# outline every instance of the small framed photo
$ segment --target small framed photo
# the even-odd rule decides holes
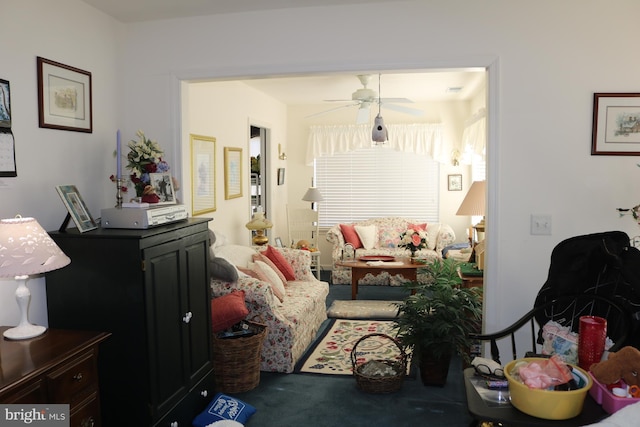
[[[462,175],[460,174],[452,174],[448,175],[448,191],[462,191]]]
[[[11,128],[11,113],[10,90],[10,82],[6,80],[0,79],[0,127]]]
[[[90,72],[42,58],[37,56],[38,96],[39,120],[39,127],[81,132],[92,133],[92,76]]]
[[[242,197],[242,148],[226,147],[224,149],[224,178],[225,200]]]
[[[592,144],[591,155],[599,155],[636,156],[640,155],[640,93],[594,93],[592,137]]]
[[[155,190],[156,195],[161,199],[157,204],[159,205],[176,204],[176,199],[172,181],[171,174],[169,173],[149,173],[150,180],[150,184]]]
[[[67,218],[60,230],[61,232],[65,228],[69,218],[73,220],[76,226],[81,233],[99,228],[91,215],[88,209],[75,185],[61,185],[55,187],[64,204],[68,212]]]
[[[281,248],[283,248],[283,243],[280,237],[277,237],[274,239],[276,247]]]
[[[277,171],[277,185],[283,185],[285,181],[285,168],[278,168]]]

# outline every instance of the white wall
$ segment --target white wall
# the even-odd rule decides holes
[[[108,178],[115,172],[115,148],[118,108],[116,89],[118,85],[117,54],[118,35],[123,31],[123,26],[84,3],[74,0],[61,0],[54,2],[43,0],[16,1],[0,0],[0,39],[4,40],[0,65],[0,78],[10,81],[12,112],[12,129],[15,139],[15,150],[18,178],[0,178],[0,219],[18,215],[35,217],[46,230],[55,230],[60,226],[67,213],[53,186],[67,184],[76,185],[93,216],[100,217],[100,209],[115,204],[115,190]],[[93,100],[93,134],[38,128],[38,121],[36,60],[37,56],[92,72]],[[16,325],[19,319],[19,312],[14,295],[16,286],[12,280],[6,280],[0,287],[0,325]],[[34,323],[47,325],[45,290],[44,278],[33,278],[27,284],[33,295],[30,310],[30,320]]]
[[[11,40],[3,57],[1,75],[12,82],[14,117],[22,123],[14,129],[20,145],[18,169],[21,174],[13,188],[1,190],[3,217],[12,214],[15,206],[40,218],[48,228],[56,228],[64,213],[48,181],[63,180],[79,184],[94,213],[112,199],[101,177],[108,176],[108,153],[116,125],[128,136],[141,128],[164,144],[175,164],[180,156],[178,149],[182,138],[181,119],[180,79],[258,76],[336,71],[474,66],[490,66],[489,97],[490,124],[488,245],[485,306],[487,329],[494,330],[509,323],[528,309],[547,274],[551,249],[565,237],[617,228],[638,235],[638,227],[628,219],[619,219],[615,207],[637,205],[640,185],[637,157],[590,156],[593,92],[638,92],[639,57],[629,53],[629,43],[640,36],[638,0],[543,0],[534,4],[504,0],[473,2],[462,0],[423,0],[259,12],[131,24],[121,28],[76,0],[58,1],[54,6],[45,1],[29,0],[2,6],[2,40]],[[35,102],[35,58],[37,54],[101,74],[100,97],[94,97],[94,111],[101,122],[93,135],[37,129]],[[529,223],[532,212],[552,215],[552,236],[530,236]],[[116,59],[114,52],[117,36],[125,39]],[[59,170],[50,171],[53,160],[61,163]],[[382,16],[384,28],[376,30]],[[40,177],[46,168],[47,180]]]

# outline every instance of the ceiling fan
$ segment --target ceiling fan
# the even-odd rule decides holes
[[[398,103],[414,103],[410,99],[404,98],[380,98],[379,94],[373,89],[368,88],[372,75],[366,74],[356,76],[363,86],[352,93],[351,99],[334,99],[324,100],[327,102],[349,102],[349,104],[341,106],[306,116],[306,118],[316,117],[322,115],[345,108],[358,107],[358,111],[356,123],[361,124],[369,122],[371,105],[378,104],[380,107],[416,116],[422,116],[424,111],[417,109],[395,104]]]

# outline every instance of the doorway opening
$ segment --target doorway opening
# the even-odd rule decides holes
[[[269,176],[266,153],[268,153],[269,130],[263,127],[250,125],[250,138],[249,143],[250,159],[249,172],[251,201],[250,202],[250,215],[252,216],[260,206],[264,212],[268,212],[268,181],[265,177]]]

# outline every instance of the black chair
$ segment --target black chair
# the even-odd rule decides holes
[[[578,332],[580,316],[598,316],[607,319],[607,334],[614,343],[610,351],[615,351],[628,343],[629,334],[633,320],[631,315],[624,306],[609,298],[596,294],[573,295],[561,296],[535,307],[510,326],[498,332],[487,334],[470,334],[473,341],[490,341],[491,358],[501,364],[498,342],[504,339],[510,338],[513,359],[540,354],[543,342],[540,331],[547,321],[554,321],[565,327],[570,327],[573,332]],[[530,347],[524,352],[518,352],[516,341],[516,332],[528,324],[530,329]]]

